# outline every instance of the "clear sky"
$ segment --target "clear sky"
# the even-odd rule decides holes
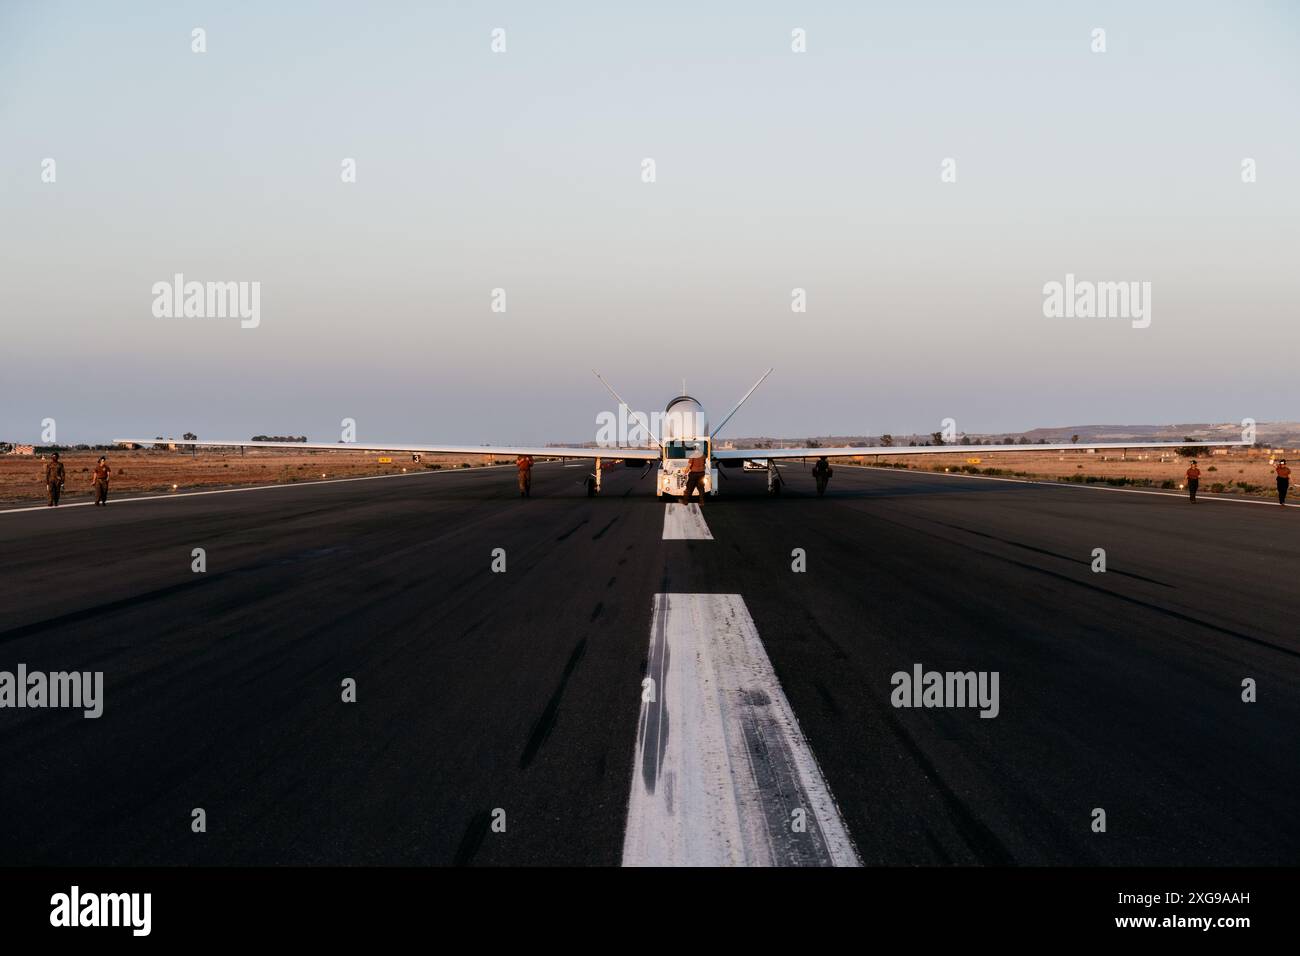
[[[768,365],[777,369],[727,432],[786,436],[935,431],[946,416],[968,432],[1020,431],[1039,425],[1300,419],[1295,379],[1300,331],[1300,7],[1293,2],[937,3],[320,3],[316,4],[4,1],[0,23],[0,439],[33,441],[51,416],[64,443],[194,431],[207,439],[290,432],[332,441],[350,416],[362,441],[532,442],[593,439],[596,414],[613,404],[588,370],[596,366],[636,408],[661,409],[683,380],[717,420]],[[236,319],[154,317],[152,285],[179,272],[189,280],[261,282],[260,326],[244,330]],[[1082,280],[1151,282],[1151,323],[1043,317],[1043,286],[1070,273]],[[191,52],[193,28],[206,29],[207,53]],[[791,312],[792,289],[806,289],[807,312]],[[356,183],[341,182],[343,159],[356,159]],[[506,289],[506,312],[491,311],[492,289]],[[1257,182],[1242,183],[1242,159],[1256,161]],[[492,29],[505,29],[506,53],[492,53]],[[794,29],[806,30],[807,53],[791,51]],[[956,160],[956,182],[940,181],[944,159]],[[656,182],[642,182],[642,159],[655,160]],[[1094,28],[1105,29],[1106,52],[1092,53]],[[55,159],[56,181],[42,182],[44,159]]]

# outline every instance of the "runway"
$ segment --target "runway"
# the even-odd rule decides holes
[[[679,613],[741,615],[731,656],[707,673],[778,684],[791,716],[763,745],[791,756],[793,793],[834,795],[822,860],[855,855],[862,864],[1293,864],[1300,856],[1300,663],[1299,512],[1281,509],[839,466],[823,500],[800,464],[787,467],[787,494],[769,500],[762,476],[731,470],[700,516],[668,516],[641,469],[607,468],[601,498],[585,498],[581,470],[548,463],[536,468],[532,499],[519,500],[510,470],[484,469],[0,515],[0,669],[103,671],[103,717],[45,709],[0,709],[0,864],[623,864],[627,826],[652,652],[658,595],[731,596],[711,609],[678,603]],[[987,720],[975,709],[893,707],[891,674],[924,670],[998,672],[999,713]],[[746,798],[759,816],[777,812],[763,787]],[[341,683],[356,680],[356,703],[343,703]],[[192,832],[193,809],[204,809],[207,832]],[[1244,678],[1256,681],[1257,701],[1242,701]],[[204,549],[207,571],[192,571],[194,548]],[[1106,572],[1092,571],[1096,548],[1105,549]],[[1106,832],[1093,831],[1096,809],[1105,810]]]

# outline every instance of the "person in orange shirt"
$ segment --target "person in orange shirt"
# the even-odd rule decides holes
[[[691,500],[694,490],[699,489],[700,504],[704,504],[705,494],[705,477],[706,465],[705,456],[699,455],[688,459],[688,473],[682,503],[687,505]]]
[[[1187,486],[1189,493],[1190,502],[1195,503],[1200,474],[1197,463],[1194,459],[1186,472]]]
[[[1290,470],[1286,463],[1285,459],[1281,459],[1276,466],[1276,481],[1279,503],[1281,506],[1285,507],[1285,498],[1288,492],[1289,484]]]
[[[522,455],[517,458],[516,464],[518,471],[518,484],[521,497],[531,497],[531,473],[535,459],[530,455]]]

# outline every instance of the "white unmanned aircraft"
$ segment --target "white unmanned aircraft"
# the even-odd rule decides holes
[[[747,460],[766,463],[769,492],[779,492],[780,482],[775,465],[778,459],[880,455],[896,456],[974,452],[983,455],[1021,451],[1242,446],[1246,441],[1203,441],[1035,444],[988,446],[959,445],[760,448],[716,448],[717,435],[773,370],[766,371],[715,429],[710,429],[702,405],[689,395],[679,395],[669,402],[662,417],[663,437],[656,435],[652,427],[639,413],[628,411],[657,447],[607,445],[590,447],[469,445],[353,442],[321,443],[268,441],[164,440],[169,444],[200,447],[257,447],[342,451],[385,451],[593,459],[595,463],[595,490],[599,491],[602,459],[659,462],[655,495],[684,495],[690,459],[703,456],[707,461],[704,490],[712,496],[718,493],[718,467],[741,467]],[[115,443],[141,446],[160,442],[156,439],[116,439]],[[594,373],[622,408],[630,408],[598,373]]]

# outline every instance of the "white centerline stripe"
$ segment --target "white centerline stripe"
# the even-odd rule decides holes
[[[705,521],[699,505],[694,503],[687,505],[675,502],[665,505],[663,532],[663,540],[712,540],[713,537]]]
[[[740,594],[656,594],[654,601],[648,673],[653,685],[644,685],[622,859],[624,866],[815,865],[857,866],[861,863],[837,807],[774,672]]]

